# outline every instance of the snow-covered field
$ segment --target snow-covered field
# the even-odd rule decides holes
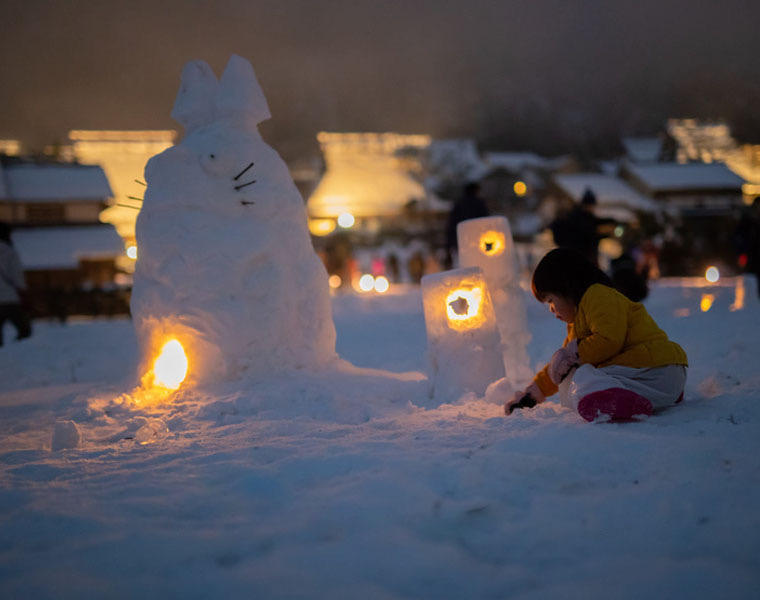
[[[123,401],[139,358],[130,321],[91,321],[59,325],[37,322],[34,338],[0,349],[0,598],[349,598],[353,599],[592,598],[759,598],[760,589],[760,304],[749,280],[745,307],[737,310],[734,281],[714,288],[694,287],[690,281],[663,281],[652,292],[645,304],[663,328],[686,349],[691,363],[685,403],[637,424],[589,424],[552,402],[504,418],[501,407],[467,396],[454,405],[434,406],[426,396],[424,320],[418,288],[384,296],[334,298],[339,354],[353,364],[329,373],[299,373],[284,379],[233,382],[176,394],[168,405],[140,408]],[[564,326],[528,297],[531,363],[542,364],[562,340]],[[56,421],[74,421],[83,439],[75,449],[50,450]],[[715,297],[709,311],[701,312],[699,302],[706,293]]]

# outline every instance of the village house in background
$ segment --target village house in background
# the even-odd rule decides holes
[[[727,274],[734,270],[736,259],[732,239],[739,213],[743,205],[742,196],[743,179],[731,171],[725,164],[675,163],[661,163],[645,165],[624,163],[620,170],[620,177],[636,189],[656,202],[664,217],[665,240],[662,246],[661,259],[664,275],[691,274],[702,272],[712,264],[719,263]]]
[[[11,238],[23,264],[28,290],[29,309],[34,316],[54,316],[63,320],[71,314],[115,314],[127,312],[127,291],[119,287],[117,260],[124,256],[124,245],[113,226],[100,221],[100,214],[111,202],[112,192],[104,172],[99,166],[86,166],[55,161],[22,159],[18,157],[0,156],[0,220],[13,227]]]
[[[315,238],[315,248],[324,259],[334,287],[357,285],[361,276],[384,277],[392,282],[418,282],[425,271],[425,263],[436,262],[435,250],[439,245],[449,207],[425,186],[426,160],[432,141],[429,136],[388,133],[322,133],[318,137],[325,164],[325,170],[316,188],[307,200],[310,230]]]
[[[144,169],[147,162],[151,157],[172,146],[176,137],[176,132],[172,130],[124,131],[115,130],[74,130],[69,132],[70,148],[69,155],[75,162],[85,165],[98,165],[104,170],[112,189],[113,201],[100,216],[101,221],[112,224],[117,230],[130,254],[134,256],[136,251],[135,236],[135,222],[145,190]],[[118,266],[124,270],[130,272],[134,269],[134,260],[125,256]]]

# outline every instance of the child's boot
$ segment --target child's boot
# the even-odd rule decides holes
[[[590,393],[582,397],[578,403],[577,410],[581,417],[588,421],[592,421],[599,417],[607,416],[610,421],[627,421],[638,415],[651,416],[653,409],[651,402],[639,394],[623,388],[610,388]]]

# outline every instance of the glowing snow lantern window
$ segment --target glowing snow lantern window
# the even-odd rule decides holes
[[[468,289],[464,288],[459,288],[450,293],[446,299],[446,312],[449,324],[452,328],[457,329],[469,328],[477,326],[483,319],[483,313],[482,309],[484,286],[479,286]]]
[[[154,364],[153,372],[155,385],[169,389],[178,389],[186,377],[188,369],[188,361],[184,349],[178,340],[174,339],[165,343],[160,352]]]
[[[720,274],[718,269],[714,266],[709,266],[705,273],[705,279],[710,283],[716,283],[720,278]]]
[[[137,246],[133,245],[130,245],[126,250],[126,255],[131,259],[136,260],[137,258]]]
[[[378,276],[374,282],[374,288],[376,292],[380,293],[384,293],[388,291],[389,287],[389,282],[387,278],[383,276]]]
[[[500,231],[489,230],[481,234],[479,241],[479,249],[485,254],[489,256],[496,256],[504,252],[506,247],[505,240],[505,234]]]
[[[522,197],[526,195],[527,191],[527,185],[522,181],[516,181],[514,184],[513,189],[515,193],[518,197]]]
[[[343,228],[348,228],[352,227],[355,223],[355,219],[353,215],[347,212],[340,215],[337,220],[339,226]]]

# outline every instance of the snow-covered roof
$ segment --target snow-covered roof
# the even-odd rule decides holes
[[[475,181],[487,174],[488,169],[481,159],[475,141],[469,138],[453,138],[451,139],[436,139],[431,141],[427,149],[429,165],[432,172],[444,178],[454,175],[466,179]]]
[[[653,200],[643,195],[617,177],[598,173],[581,173],[575,174],[556,175],[553,181],[578,203],[587,189],[591,189],[597,198],[598,207],[597,212],[603,211],[605,206],[619,206],[634,210],[649,212],[655,211],[657,206]]]
[[[308,200],[308,211],[311,216],[323,218],[336,217],[343,213],[350,213],[356,217],[387,216],[399,214],[411,200],[423,200],[427,197],[424,187],[403,171],[386,168],[379,164],[377,168],[372,168],[367,165],[363,168],[346,166],[328,170]]]
[[[621,140],[628,158],[635,163],[649,163],[656,162],[659,158],[662,148],[662,140],[657,137],[628,137]]]
[[[3,183],[0,187],[0,198],[9,200],[32,201],[57,201],[74,200],[101,201],[114,195],[102,167],[90,165],[66,164],[12,163],[3,165],[1,173]]]
[[[514,173],[518,172],[525,168],[550,169],[555,161],[540,156],[531,152],[491,152],[484,154],[484,161],[487,166],[492,169],[497,168],[502,168]]]
[[[25,269],[76,268],[80,259],[93,259],[114,257],[124,252],[124,244],[114,227],[108,223],[88,226],[21,228],[12,230],[12,240]]]
[[[626,166],[626,170],[652,192],[692,190],[723,190],[728,189],[740,192],[744,180],[735,174],[723,164],[717,163],[708,164],[694,163],[683,164],[673,163],[662,163],[647,165],[638,165],[628,162]]]

